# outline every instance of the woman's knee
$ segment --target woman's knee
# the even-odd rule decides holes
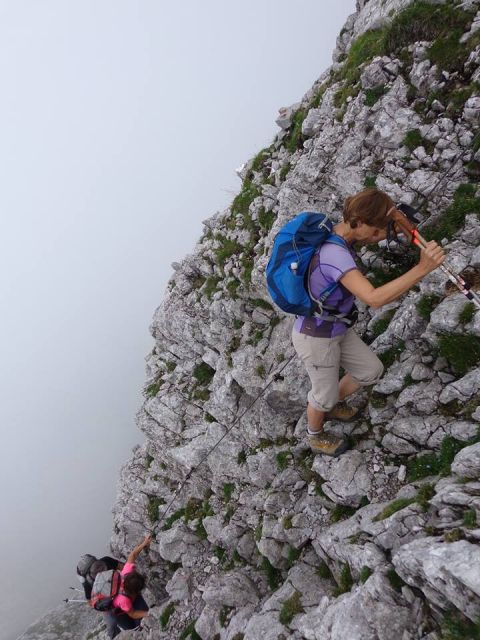
[[[384,366],[380,359],[376,358],[376,361],[372,363],[372,366],[365,370],[361,377],[357,377],[356,380],[361,386],[368,386],[376,384],[381,378],[384,372]]]

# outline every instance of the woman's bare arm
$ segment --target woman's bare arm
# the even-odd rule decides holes
[[[443,249],[436,242],[432,241],[427,244],[425,249],[421,251],[421,255],[419,263],[403,275],[377,288],[374,287],[367,278],[363,276],[359,270],[355,269],[348,272],[339,280],[349,291],[367,305],[374,308],[378,308],[395,300],[405,293],[429,273],[438,267],[445,260],[445,255]]]
[[[144,539],[144,541],[135,547],[130,553],[128,557],[126,562],[129,563],[135,563],[136,559],[143,549],[151,543],[152,537],[153,536],[149,535]]]

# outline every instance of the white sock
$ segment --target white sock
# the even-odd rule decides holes
[[[307,431],[308,435],[316,435],[320,433],[321,433],[322,429],[321,427],[320,429],[315,431],[311,429],[309,425],[307,425]]]

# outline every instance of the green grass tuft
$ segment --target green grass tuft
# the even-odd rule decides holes
[[[215,374],[215,370],[209,365],[205,362],[200,363],[202,364],[196,366],[193,371],[193,378],[194,376],[200,385],[207,386],[211,382]]]
[[[422,145],[423,139],[419,129],[414,129],[407,132],[403,140],[403,144],[411,151]]]
[[[165,608],[160,616],[160,621],[162,629],[164,629],[167,627],[169,620],[171,616],[175,610],[175,606],[174,603],[169,603]]]
[[[278,468],[281,471],[285,470],[288,466],[290,458],[291,460],[292,458],[292,453],[289,451],[281,451],[276,454],[276,460]]]
[[[218,233],[215,237],[220,243],[220,247],[214,250],[218,263],[222,264],[228,260],[232,256],[241,253],[243,250],[243,246],[236,241],[220,235]]]
[[[185,513],[185,509],[181,508],[166,519],[164,524],[162,528],[163,531],[171,529],[173,523],[183,517]]]
[[[233,483],[224,483],[223,488],[223,494],[224,500],[227,504],[230,501],[234,492],[235,486]]]
[[[417,503],[421,506],[424,512],[428,511],[430,505],[429,501],[435,494],[435,489],[433,485],[429,483],[427,483],[418,488],[416,499],[415,499]]]
[[[471,213],[475,213],[480,217],[480,198],[475,197],[477,186],[470,183],[466,183],[459,186],[454,195],[453,203],[449,206],[441,217],[431,225],[423,229],[423,235],[429,240],[435,240],[440,243],[443,238],[452,239],[455,233],[463,227],[466,215]]]
[[[442,441],[439,453],[429,453],[407,461],[407,472],[409,481],[415,481],[429,476],[440,475],[445,476],[450,473],[450,467],[453,460],[457,453],[463,448],[472,442],[462,442],[450,436],[446,436]]]
[[[400,354],[404,351],[405,347],[405,343],[400,339],[396,344],[389,349],[382,353],[378,354],[378,357],[381,361],[387,370],[396,361]]]
[[[366,188],[375,188],[376,186],[376,176],[366,176],[364,180],[363,185]]]
[[[429,321],[432,312],[436,306],[437,306],[441,299],[440,297],[434,294],[429,295],[425,295],[420,299],[416,305],[417,310],[420,316],[427,321]]]
[[[465,375],[470,369],[477,367],[480,362],[480,337],[470,334],[450,334],[446,333],[440,335],[438,339],[438,350],[440,355],[446,358],[456,375],[461,376]]]
[[[284,146],[289,152],[293,154],[298,149],[302,147],[304,139],[302,132],[302,125],[305,118],[307,114],[303,109],[299,109],[294,115],[292,121],[291,129],[289,133],[284,140]]]
[[[250,180],[246,179],[243,184],[241,192],[234,199],[231,206],[232,215],[240,215],[244,217],[248,214],[250,205],[256,197],[261,195],[260,189],[253,183]]]
[[[475,623],[464,616],[456,609],[453,611],[447,612],[441,623],[441,640],[480,640],[480,620]]]
[[[290,547],[288,552],[287,563],[288,561],[288,566],[289,568],[293,566],[300,556],[302,550],[300,549],[296,549],[292,547]]]
[[[405,583],[402,579],[397,573],[394,569],[390,569],[387,573],[387,577],[391,585],[396,591],[400,592],[402,587],[406,584]]]
[[[156,523],[158,520],[158,511],[160,506],[165,504],[165,501],[161,498],[157,496],[148,496],[147,509],[147,514],[149,519],[152,524]]]
[[[477,527],[477,522],[476,511],[473,509],[469,509],[464,511],[463,515],[463,519],[464,525],[468,528],[472,528],[472,529]]]
[[[186,640],[190,637],[190,640],[202,640],[202,639],[197,633],[195,630],[195,622],[197,621],[192,621],[183,629],[179,637],[179,640]]]
[[[273,309],[272,305],[268,302],[260,298],[255,298],[253,299],[249,299],[248,302],[252,307],[261,308],[268,311],[273,311]]]
[[[373,571],[367,566],[363,566],[360,572],[359,579],[362,584],[366,582],[368,578],[372,575]]]
[[[473,320],[475,313],[476,309],[475,304],[471,302],[467,302],[464,306],[462,310],[459,315],[459,322],[463,324],[468,324]]]
[[[293,595],[288,599],[283,602],[279,615],[279,621],[284,625],[289,625],[295,615],[305,612],[301,602],[301,595],[299,591],[295,591]]]
[[[466,31],[474,16],[474,11],[465,11],[451,4],[435,5],[425,1],[417,1],[396,15],[388,29],[385,38],[385,45],[388,53],[398,52],[403,48],[417,41],[432,41],[442,38],[448,38],[459,29],[459,37]]]
[[[280,571],[274,567],[270,562],[267,557],[263,556],[262,559],[262,568],[266,573],[267,581],[271,590],[274,591],[279,587],[282,581],[282,575]]]
[[[276,218],[276,214],[270,210],[266,211],[262,206],[258,213],[258,221],[261,227],[268,232],[271,229]]]
[[[283,182],[286,178],[291,169],[291,165],[288,161],[287,163],[283,165],[280,171],[279,176],[281,182]]]
[[[346,563],[341,570],[337,588],[335,589],[334,594],[337,597],[342,594],[350,591],[353,585],[353,579],[351,573],[350,567],[348,563]]]
[[[381,85],[376,87],[365,90],[365,104],[370,107],[374,105],[388,90],[384,85]]]
[[[203,291],[205,295],[208,299],[211,299],[213,295],[217,290],[217,286],[221,279],[220,277],[215,276],[211,276],[206,279]]]
[[[395,513],[405,508],[415,502],[415,498],[400,498],[395,500],[385,507],[383,511],[373,518],[373,521],[377,522],[385,519],[389,517]]]
[[[350,517],[356,512],[355,508],[347,506],[341,505],[336,505],[330,513],[332,523],[333,522],[337,522],[345,519]]]
[[[317,569],[316,572],[321,578],[326,579],[330,579],[332,578],[332,574],[328,566],[325,562],[322,562]]]
[[[389,325],[394,315],[396,310],[392,309],[382,318],[378,320],[373,324],[371,329],[372,333],[375,338],[385,332]]]

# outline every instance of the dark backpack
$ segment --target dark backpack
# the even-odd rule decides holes
[[[310,212],[302,212],[282,227],[275,238],[269,262],[266,269],[266,276],[268,289],[273,301],[279,308],[288,313],[303,316],[322,315],[325,301],[332,292],[338,287],[338,283],[333,283],[323,290],[318,298],[314,299],[309,290],[309,274],[311,262],[315,252],[326,240],[345,248],[346,244],[343,239],[333,233],[333,223],[325,214]],[[329,308],[327,314],[343,319],[344,314],[334,314]]]
[[[77,567],[77,574],[85,579],[89,575],[89,571],[92,565],[97,559],[96,557],[90,554],[84,554],[79,560]]]
[[[111,570],[98,573],[94,581],[90,600],[90,604],[95,610],[104,612],[109,611],[114,609],[113,601],[117,595],[123,595],[127,597],[123,590],[123,581],[120,572],[116,570]]]

